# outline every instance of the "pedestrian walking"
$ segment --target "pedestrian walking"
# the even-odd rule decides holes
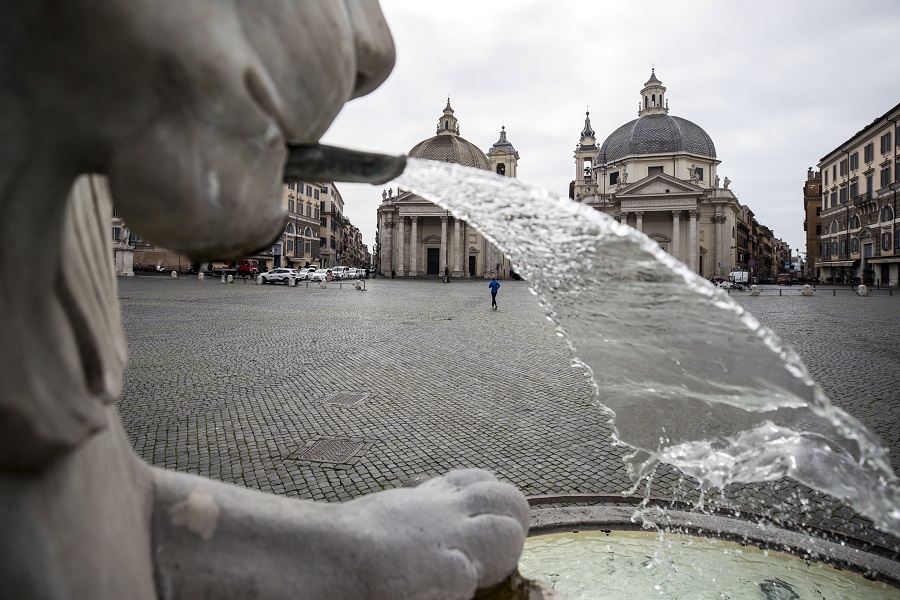
[[[491,293],[491,307],[493,310],[497,310],[498,304],[497,306],[496,298],[500,284],[494,276],[489,284],[489,286]]]

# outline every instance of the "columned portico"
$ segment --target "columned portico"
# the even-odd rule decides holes
[[[417,254],[419,244],[418,229],[418,216],[410,216],[411,226],[410,253],[410,267],[409,276],[414,277],[418,275]]]
[[[643,221],[644,211],[636,211],[635,213],[636,217],[636,221],[635,228],[639,231],[643,232]]]

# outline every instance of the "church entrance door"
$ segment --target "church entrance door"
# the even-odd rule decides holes
[[[427,269],[426,273],[429,275],[439,275],[440,261],[440,248],[427,248]]]
[[[474,278],[476,275],[476,257],[474,256],[469,256],[469,276]]]

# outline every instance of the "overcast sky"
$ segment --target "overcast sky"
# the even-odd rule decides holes
[[[575,174],[574,151],[589,107],[592,125],[600,142],[619,126],[637,118],[639,94],[653,67],[667,89],[670,113],[702,126],[715,143],[720,178],[729,177],[741,203],[752,208],[758,220],[796,250],[804,251],[802,189],[808,169],[841,143],[900,102],[900,62],[896,48],[900,26],[900,0],[833,1],[829,0],[715,0],[616,2],[589,0],[513,0],[433,2],[418,0],[380,0],[397,46],[397,65],[388,80],[376,92],[347,104],[323,139],[325,143],[401,155],[433,134],[449,95],[463,137],[486,152],[499,137],[502,125],[520,155],[518,178],[564,196]],[[375,240],[376,212],[384,186],[338,184],[345,201],[345,212],[371,250]]]

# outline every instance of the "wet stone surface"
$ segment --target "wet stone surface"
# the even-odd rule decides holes
[[[135,451],[150,463],[292,497],[337,502],[400,485],[414,477],[470,467],[486,468],[530,495],[583,493],[616,494],[631,487],[622,460],[626,450],[611,445],[609,417],[591,402],[590,387],[582,369],[571,366],[569,352],[524,282],[502,282],[498,311],[492,311],[486,282],[369,280],[365,292],[351,286],[262,286],[141,276],[118,280],[130,359],[118,408]],[[900,445],[900,296],[802,296],[732,296],[793,345],[832,400],[874,430],[889,447],[897,471]],[[758,513],[774,506],[789,518],[886,543],[864,520],[830,500],[788,481],[733,487],[707,500]],[[694,488],[671,469],[660,469],[650,494],[687,500],[698,498]],[[298,459],[321,440],[351,440],[355,451],[330,462]]]

